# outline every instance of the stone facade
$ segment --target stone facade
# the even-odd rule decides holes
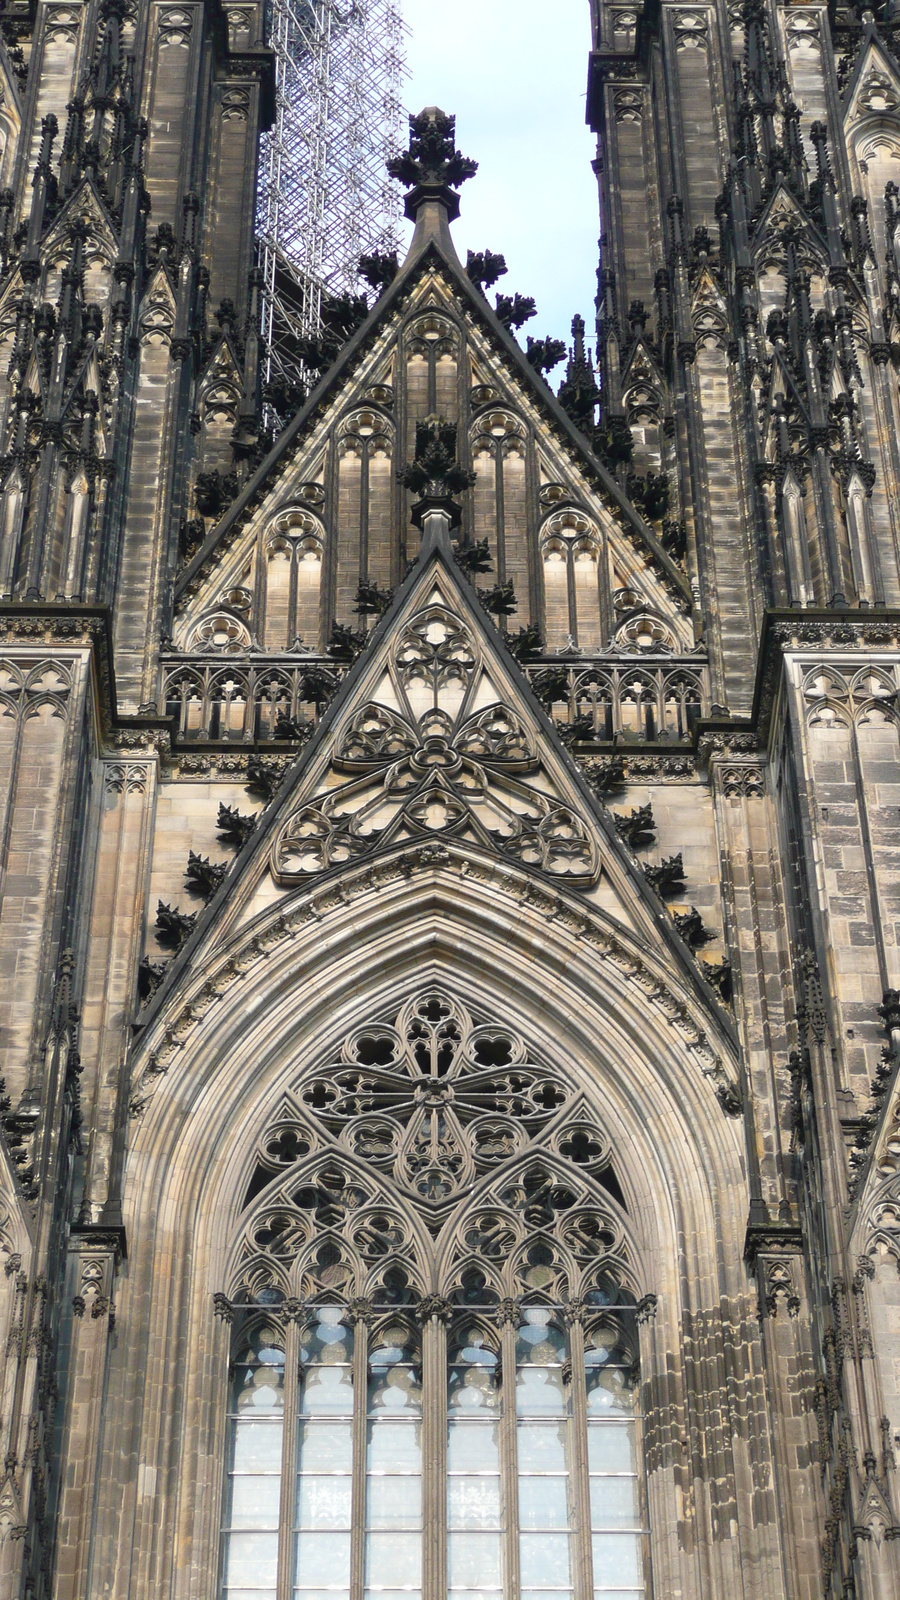
[[[384,262],[373,305],[343,307],[340,338],[304,354],[310,393],[295,405],[261,392],[260,288],[251,239],[256,148],[272,106],[272,68],[256,0],[9,0],[0,19],[0,1061],[0,1594],[19,1600],[212,1600],[221,1594],[228,1384],[243,1328],[266,1325],[294,1360],[316,1306],[335,1303],[355,1331],[354,1380],[363,1384],[387,1306],[409,1332],[425,1396],[423,1597],[444,1600],[448,1579],[445,1367],[469,1304],[503,1386],[504,1593],[516,1600],[515,1324],[531,1307],[557,1318],[572,1417],[586,1408],[585,1352],[612,1318],[638,1391],[641,1578],[616,1591],[661,1600],[889,1600],[900,1591],[900,857],[900,37],[890,14],[816,5],[593,2],[587,115],[596,132],[602,232],[596,378],[578,330],[558,399],[543,378],[555,352],[515,338],[516,306],[488,300],[491,264],[458,261],[450,230],[470,170],[442,113],[423,112],[397,166],[417,229],[405,263]],[[588,1465],[575,1451],[574,1600],[605,1592],[585,1520]],[[364,1472],[356,1446],[349,1597],[363,1600]],[[259,1594],[291,1594],[291,1508],[283,1490],[277,1576]],[[410,1092],[426,1037],[437,1066]]]

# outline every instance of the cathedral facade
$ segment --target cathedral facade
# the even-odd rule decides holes
[[[5,0],[0,64],[0,1597],[35,1600],[894,1600],[900,1583],[900,38],[892,10],[764,0],[593,0],[587,115],[596,133],[601,235],[595,368],[578,318],[558,395],[549,385],[560,347],[522,334],[531,304],[498,292],[499,256],[457,257],[451,230],[475,164],[456,151],[454,120],[432,106],[410,121],[409,149],[390,164],[416,228],[405,261],[370,257],[371,298],[326,301],[322,337],[298,346],[299,390],[268,390],[253,230],[258,139],[272,117],[273,75],[259,0]]]

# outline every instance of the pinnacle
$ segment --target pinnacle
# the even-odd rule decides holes
[[[447,114],[437,107],[427,107],[409,119],[409,142],[407,150],[387,162],[388,173],[406,187],[405,215],[417,224],[410,251],[410,258],[417,256],[430,240],[439,242],[444,251],[456,259],[456,253],[449,231],[449,224],[459,216],[458,188],[477,172],[477,162],[457,152],[455,141],[455,117]]]

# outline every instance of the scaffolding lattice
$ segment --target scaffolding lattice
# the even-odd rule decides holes
[[[268,344],[267,381],[295,386],[301,376],[297,353],[298,341],[319,333],[322,292],[356,294],[359,289],[359,255],[398,249],[400,237],[400,190],[386,174],[385,161],[400,148],[402,80],[405,74],[405,28],[399,0],[269,0],[268,39],[276,57],[276,119],[261,145],[257,227],[265,286],[264,333]]]

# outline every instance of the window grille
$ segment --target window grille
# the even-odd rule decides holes
[[[576,1085],[541,1063],[515,1030],[475,1015],[445,994],[430,989],[350,1035],[336,1055],[303,1074],[285,1097],[254,1151],[228,1301],[233,1327],[227,1484],[222,1524],[222,1600],[489,1600],[644,1600],[647,1563],[639,1461],[637,1302],[627,1218],[608,1143]]]

